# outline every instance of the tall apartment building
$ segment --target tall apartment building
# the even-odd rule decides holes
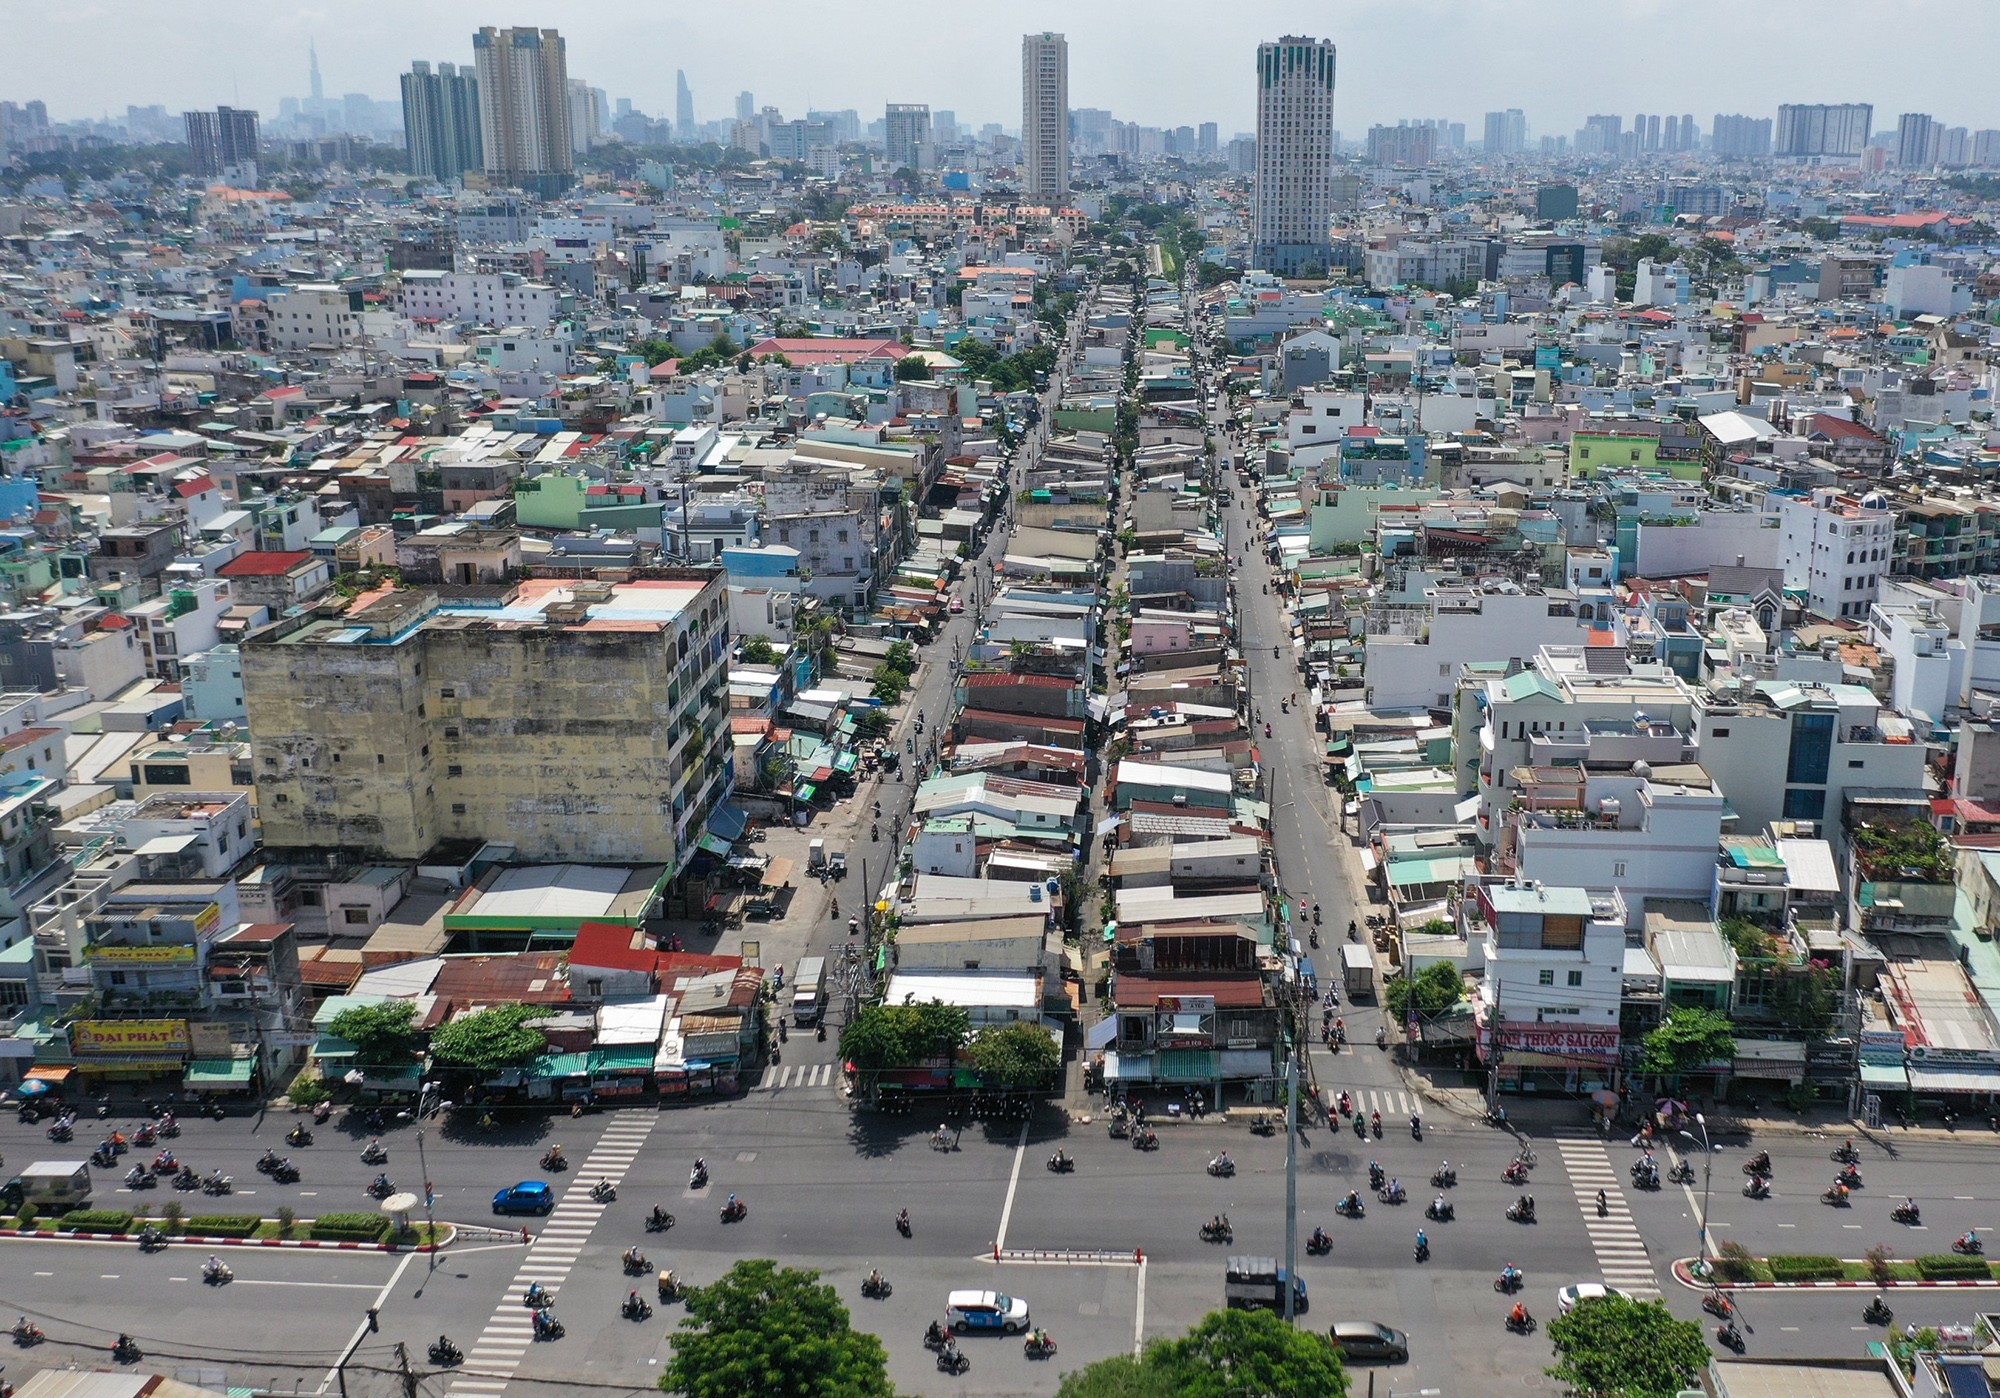
[[[1870,138],[1872,125],[1872,103],[1842,104],[1786,104],[1779,107],[1774,136],[1774,153],[1778,158],[1841,162],[1858,159]]]
[[[1904,113],[1899,118],[1897,130],[1897,165],[1906,168],[1927,168],[1939,163],[1941,138],[1945,128],[1926,113]]]
[[[1219,149],[1218,141],[1219,133],[1218,122],[1203,122],[1198,126],[1196,152],[1199,157],[1211,159],[1217,156]]]
[[[439,182],[460,179],[466,171],[483,168],[477,80],[473,72],[447,62],[438,64],[435,73],[428,62],[417,60],[401,79],[405,140],[412,174]]]
[[[555,29],[497,28],[488,25],[474,35],[484,169],[490,184],[512,186],[548,198],[568,187],[574,177],[565,43]]]
[[[1871,493],[1858,499],[1824,487],[1803,498],[1787,498],[1780,504],[1781,558],[1787,588],[1804,592],[1809,611],[1826,618],[1865,618],[1878,595],[1880,579],[1890,569],[1896,520],[1880,496]]]
[[[1623,130],[1623,118],[1616,115],[1599,114],[1587,117],[1585,126],[1577,133],[1576,148],[1579,154],[1606,154],[1615,155],[1620,153]]]
[[[1525,116],[1521,109],[1506,110],[1486,113],[1483,145],[1487,154],[1522,154],[1526,146],[1526,129]]]
[[[1755,118],[1738,114],[1716,114],[1713,119],[1712,150],[1715,155],[1755,158],[1770,156],[1773,124],[1771,118]]]
[[[682,864],[692,854],[709,810],[730,791],[732,766],[726,695],[727,604],[720,570],[654,569],[621,583],[538,580],[518,584],[502,608],[459,606],[426,589],[405,589],[365,600],[340,614],[313,613],[288,619],[246,637],[240,651],[265,844],[289,850],[342,850],[373,858],[417,860],[440,844],[504,843],[525,861]]]
[[[1021,194],[1025,199],[1056,205],[1067,197],[1070,179],[1069,124],[1067,72],[1067,41],[1061,33],[1026,34],[1022,42],[1022,98],[1023,102]]]
[[[259,146],[259,117],[256,111],[222,106],[213,111],[187,111],[183,116],[188,144],[192,149],[195,174],[206,177],[220,176],[227,167],[256,163]]]
[[[1430,125],[1403,125],[1391,127],[1378,125],[1370,128],[1367,134],[1367,155],[1370,163],[1395,166],[1429,166],[1436,157],[1438,130]]]
[[[931,165],[932,133],[929,104],[890,103],[886,105],[884,126],[885,162],[890,172],[901,169],[922,170]]]
[[[1252,266],[1282,274],[1294,274],[1309,264],[1325,268],[1331,258],[1330,229],[1333,212],[1331,183],[1336,138],[1333,123],[1336,53],[1333,41],[1289,35],[1258,46],[1258,120],[1251,242]]]
[[[601,92],[582,79],[568,79],[566,87],[569,116],[570,148],[573,155],[585,154],[601,140],[601,126],[598,102]]]

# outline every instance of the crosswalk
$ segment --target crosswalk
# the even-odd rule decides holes
[[[1359,1088],[1321,1081],[1322,1100],[1336,1104],[1343,1089],[1348,1092],[1352,1100],[1353,1108],[1365,1117],[1375,1111],[1381,1112],[1385,1120],[1385,1129],[1390,1118],[1401,1118],[1406,1126],[1408,1115],[1423,1112],[1423,1102],[1417,1094],[1400,1090]]]
[[[759,1081],[748,1090],[755,1092],[772,1092],[793,1089],[823,1088],[834,1086],[838,1076],[838,1064],[831,1062],[817,1064],[774,1064],[767,1066]]]
[[[609,1124],[586,1160],[576,1169],[568,1187],[535,1236],[515,1276],[478,1339],[467,1351],[463,1374],[453,1376],[449,1393],[464,1398],[491,1398],[504,1390],[533,1341],[533,1314],[522,1301],[528,1284],[535,1283],[554,1293],[573,1270],[606,1206],[590,1199],[590,1190],[598,1181],[620,1184],[658,1121],[656,1112],[634,1112],[621,1114]]]
[[[1646,1245],[1632,1218],[1619,1173],[1600,1137],[1558,1133],[1556,1143],[1563,1165],[1573,1187],[1604,1283],[1641,1299],[1659,1297],[1661,1293]],[[1595,1198],[1601,1188],[1607,1196],[1607,1214],[1599,1218]]]

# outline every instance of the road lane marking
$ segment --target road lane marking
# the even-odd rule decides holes
[[[231,1286],[270,1286],[312,1288],[319,1287],[331,1289],[348,1289],[368,1291],[378,1290],[372,1283],[348,1283],[263,1279],[238,1278],[227,1284]]]
[[[996,1249],[1004,1250],[1006,1237],[1025,1153],[1025,1148],[1028,1132],[1028,1123],[1024,1121],[1021,1127],[995,1244]]]
[[[1798,1224],[1789,1222],[1779,1222],[1776,1227],[1783,1228],[1796,1228]]]

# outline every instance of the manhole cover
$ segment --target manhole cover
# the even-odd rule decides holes
[[[754,1161],[757,1155],[757,1151],[740,1151],[735,1154],[734,1159],[736,1163],[746,1164]]]

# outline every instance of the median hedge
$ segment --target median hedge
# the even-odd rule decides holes
[[[352,1212],[328,1214],[312,1221],[309,1227],[309,1236],[314,1240],[370,1242],[379,1242],[390,1226],[390,1220],[382,1214]]]
[[[67,1231],[115,1232],[123,1233],[130,1229],[134,1217],[130,1212],[107,1209],[95,1210],[75,1210],[63,1215],[57,1225],[59,1229]]]
[[[1839,1258],[1821,1255],[1773,1255],[1766,1260],[1774,1280],[1780,1282],[1800,1282],[1844,1279],[1845,1270]]]
[[[217,1215],[213,1216],[192,1216],[182,1223],[183,1232],[188,1235],[244,1238],[255,1232],[263,1220],[257,1215]]]
[[[1925,1280],[1952,1280],[1989,1279],[1993,1273],[1986,1259],[1978,1256],[1963,1256],[1954,1254],[1920,1256],[1913,1260],[1920,1274]]]

